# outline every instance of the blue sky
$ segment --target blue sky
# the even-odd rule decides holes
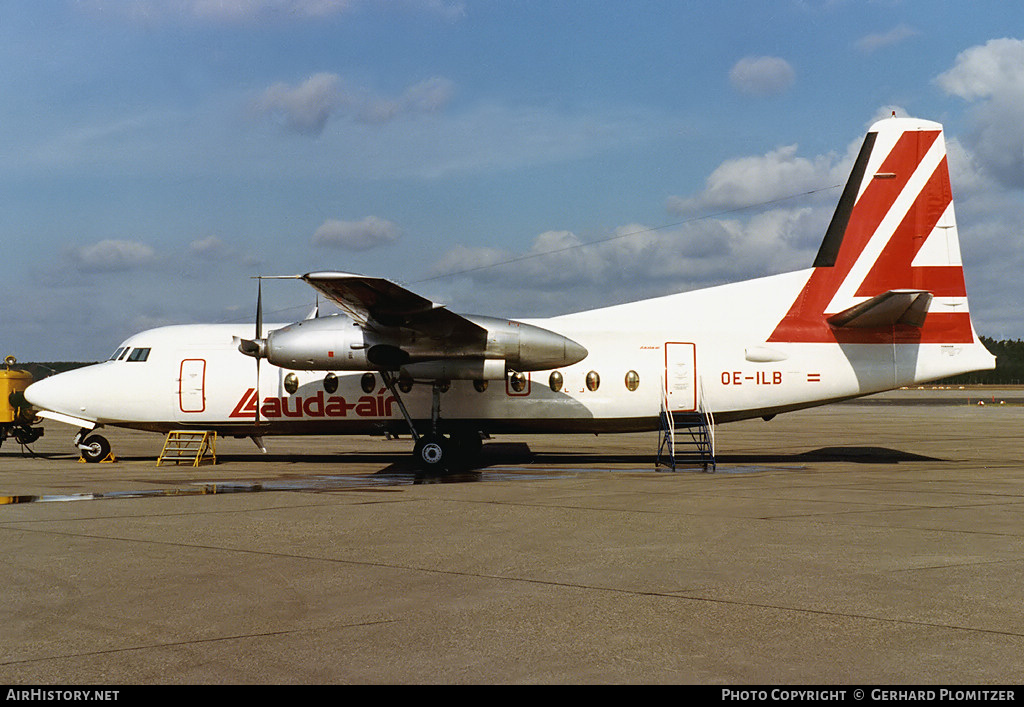
[[[25,360],[103,359],[125,336],[154,325],[252,320],[256,290],[250,276],[336,269],[390,277],[461,312],[515,316],[549,315],[809,267],[866,127],[892,111],[945,123],[972,312],[979,333],[1000,338],[1023,338],[1024,256],[1024,9],[1011,2],[823,1],[738,2],[463,0],[54,0],[5,4],[0,11],[0,224],[5,266],[0,291],[4,351]],[[314,302],[309,287],[288,281],[266,283],[267,319],[299,319]]]

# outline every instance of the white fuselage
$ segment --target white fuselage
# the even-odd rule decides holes
[[[552,390],[551,371],[531,372],[519,391],[509,379],[491,381],[482,392],[469,380],[455,380],[441,398],[441,420],[485,432],[627,432],[657,429],[662,406],[678,414],[705,408],[720,422],[771,415],[992,366],[992,358],[979,342],[963,344],[869,343],[861,344],[766,342],[812,272],[808,270],[541,320],[527,321],[578,341],[590,352],[582,362],[558,370],[562,383]],[[27,394],[31,402],[57,419],[86,427],[108,425],[157,431],[193,427],[240,435],[405,433],[409,429],[379,373],[337,372],[337,390],[325,390],[325,371],[291,371],[262,362],[258,386],[259,418],[257,423],[256,361],[238,351],[238,338],[252,333],[249,325],[184,325],[153,329],[130,337],[121,347],[150,350],[144,361],[132,361],[130,355],[70,372],[33,384]],[[431,384],[418,383],[401,395],[414,421],[431,420]],[[291,393],[285,388],[287,375],[294,372],[298,387]],[[598,386],[588,386],[588,373],[597,374]]]

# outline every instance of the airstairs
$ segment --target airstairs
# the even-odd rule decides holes
[[[671,412],[666,389],[663,382],[660,411],[660,428],[658,453],[655,468],[667,467],[674,472],[678,466],[701,466],[705,472],[714,472],[716,467],[713,413],[705,407],[702,384],[698,389],[698,403],[696,411],[686,412]]]
[[[189,462],[193,467],[197,467],[204,463],[216,464],[216,431],[173,430],[169,432],[156,465],[160,466],[166,462],[173,462],[177,465],[183,462]]]

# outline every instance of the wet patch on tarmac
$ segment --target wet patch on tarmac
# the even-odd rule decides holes
[[[429,476],[412,473],[385,473],[321,476],[261,481],[226,481],[202,482],[165,488],[67,494],[31,495],[0,495],[0,505],[17,504],[148,498],[266,492],[298,492],[327,493],[347,491],[397,491],[404,486],[432,484],[555,480],[596,473],[640,473],[677,474],[684,473],[717,474],[749,474],[776,471],[800,471],[807,467],[720,466],[715,470],[705,470],[699,466],[655,469],[651,468],[576,468],[561,470],[550,468],[509,467]]]
[[[488,481],[548,480],[573,476],[581,470],[564,473],[538,473],[534,470],[491,470],[485,473],[475,471],[431,476],[395,473],[383,474],[322,476],[265,481],[232,481],[202,482],[168,488],[68,494],[32,495],[0,495],[0,505],[14,504],[167,497],[266,492],[301,492],[326,493],[353,490],[398,491],[399,487],[424,484],[469,483]]]

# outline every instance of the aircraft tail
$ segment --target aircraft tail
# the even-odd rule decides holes
[[[864,343],[925,343],[957,345],[979,344],[970,318],[950,183],[945,144],[940,124],[924,120],[894,117],[876,122],[869,130],[814,263],[812,275],[768,340],[775,342]],[[968,370],[991,367],[991,356],[986,365],[973,365]]]

